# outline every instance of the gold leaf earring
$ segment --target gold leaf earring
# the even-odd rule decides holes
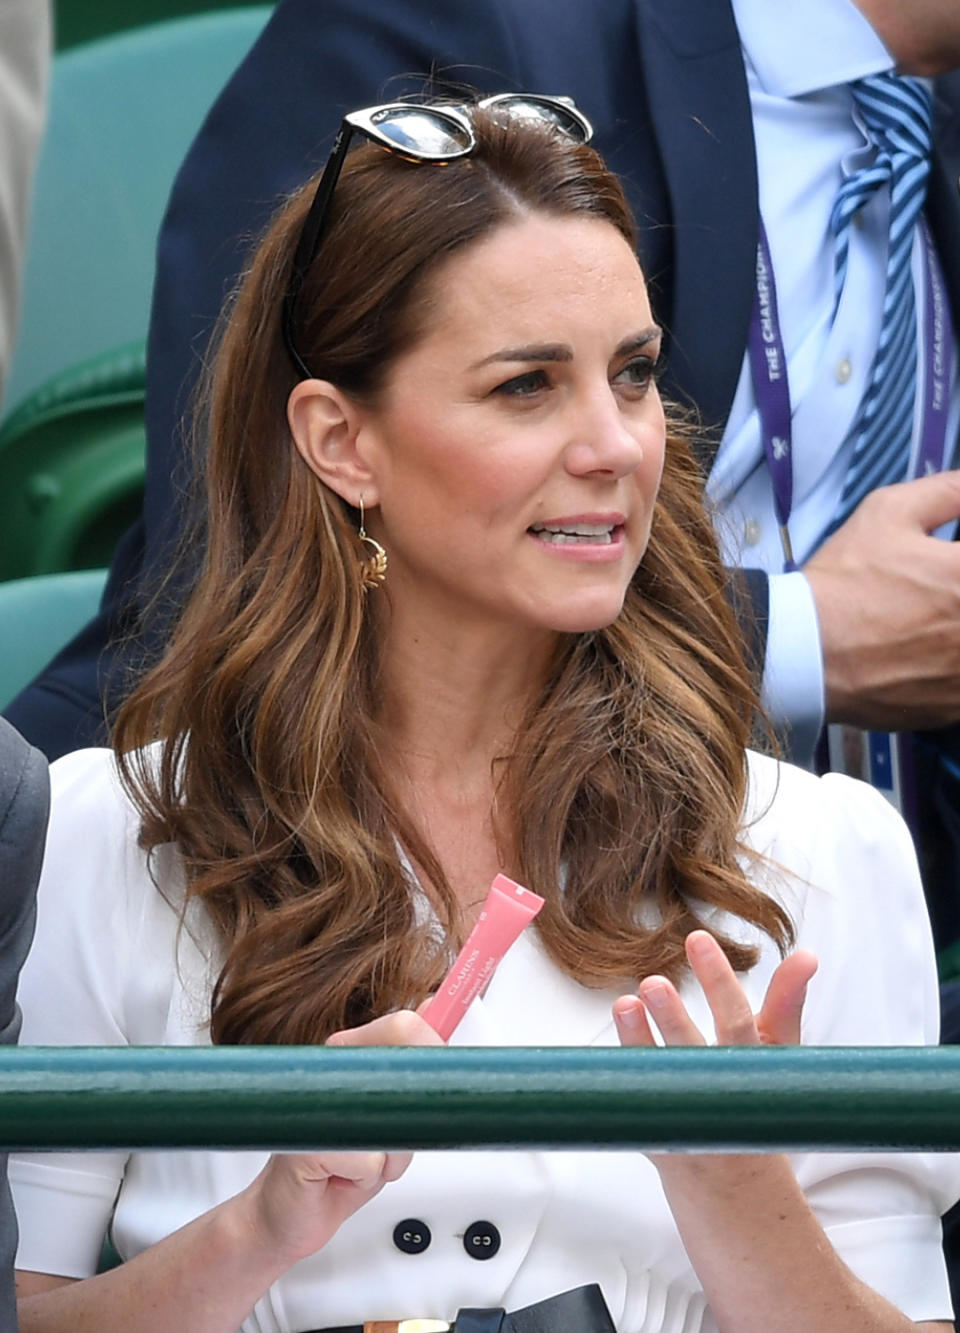
[[[360,522],[358,534],[359,540],[371,549],[372,554],[360,563],[360,583],[363,590],[380,587],[385,581],[387,572],[387,553],[380,544],[366,533],[364,523],[364,503],[362,492],[359,499]]]

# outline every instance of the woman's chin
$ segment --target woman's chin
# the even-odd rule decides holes
[[[544,618],[552,629],[561,633],[586,633],[605,628],[614,622],[622,611],[624,596],[584,599],[571,599],[552,608],[543,608],[547,613]]]

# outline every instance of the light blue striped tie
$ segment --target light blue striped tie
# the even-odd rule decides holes
[[[911,268],[911,257],[916,226],[924,203],[930,167],[932,100],[928,88],[918,80],[885,72],[851,84],[854,103],[876,147],[875,160],[846,179],[835,202],[831,223],[836,239],[836,294],[839,301],[847,268],[851,224],[857,211],[880,189],[890,185],[889,244],[880,337],[870,379],[854,429],[854,447],[834,525],[838,526],[872,489],[905,479],[910,452],[917,381],[916,303]]]

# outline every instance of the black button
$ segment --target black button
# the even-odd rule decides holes
[[[472,1223],[464,1234],[463,1241],[464,1249],[469,1256],[477,1260],[486,1260],[495,1256],[501,1246],[501,1236],[496,1226],[489,1221],[482,1220]]]
[[[397,1224],[393,1232],[393,1242],[400,1251],[409,1254],[420,1254],[428,1248],[431,1242],[432,1236],[430,1229],[423,1221],[416,1219],[405,1219]]]

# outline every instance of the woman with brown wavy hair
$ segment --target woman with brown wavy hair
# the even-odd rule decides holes
[[[653,1044],[797,1042],[839,1043],[935,1041],[935,997],[923,906],[907,834],[879,797],[844,778],[816,779],[746,751],[755,706],[684,426],[665,417],[655,381],[659,342],[621,188],[589,147],[589,124],[564,100],[506,95],[469,108],[394,106],[348,116],[322,181],[292,196],[271,225],[227,314],[198,420],[205,461],[205,563],[162,661],[146,676],[116,721],[115,752],[85,751],[54,765],[55,795],[35,952],[24,983],[25,1040],[48,1043],[437,1043],[419,1012],[475,920],[492,877],[503,870],[546,899],[535,926],[519,940],[454,1037],[465,1044]],[[778,1329],[886,1333],[949,1319],[936,1214],[951,1197],[924,1158],[466,1154],[317,1154],[113,1154],[18,1160],[12,1169],[20,1212],[23,1333],[189,1328],[191,1333],[377,1327],[428,1315],[427,1327],[492,1328],[521,1329],[768,1333]],[[892,967],[927,978],[915,997],[890,996]],[[124,1265],[92,1277],[107,1224]],[[583,1305],[564,1291],[597,1283],[609,1308]]]

